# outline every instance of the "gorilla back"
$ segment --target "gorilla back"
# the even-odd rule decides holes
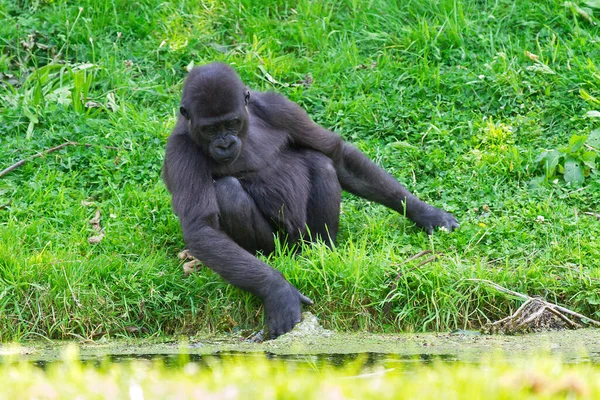
[[[443,227],[450,231],[458,227],[456,219],[450,214],[420,200],[409,192],[390,175],[338,135],[315,124],[298,105],[275,93],[250,92],[230,67],[219,62],[192,69],[185,82],[178,121],[168,141],[162,176],[172,196],[173,209],[178,216],[186,245],[191,254],[231,283],[260,297],[264,303],[265,319],[272,338],[287,332],[300,320],[301,304],[312,304],[311,300],[302,294],[278,272],[254,256],[255,251],[271,252],[274,248],[274,236],[284,236],[290,244],[302,240],[324,240],[331,245],[338,231],[341,189],[389,207],[406,216],[430,234],[435,227]]]

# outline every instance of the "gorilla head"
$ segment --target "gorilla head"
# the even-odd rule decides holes
[[[195,68],[190,72],[185,82],[180,109],[180,113],[188,122],[188,131],[191,137],[203,150],[210,158],[219,163],[232,163],[241,153],[248,129],[248,114],[246,106],[249,100],[249,92],[234,70],[225,64],[215,63]]]

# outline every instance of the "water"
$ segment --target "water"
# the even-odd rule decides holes
[[[328,366],[343,368],[349,363],[360,361],[362,367],[369,367],[384,364],[388,365],[395,364],[427,364],[435,361],[452,362],[460,360],[452,355],[440,355],[422,354],[409,356],[381,353],[340,353],[308,355],[280,355],[271,353],[219,352],[214,354],[172,354],[168,353],[164,354],[108,354],[92,356],[80,359],[84,365],[90,364],[99,367],[103,364],[113,363],[147,362],[152,363],[159,362],[168,368],[180,368],[190,362],[194,363],[204,368],[209,368],[214,360],[234,359],[239,358],[247,360],[254,358],[264,358],[275,361],[282,361],[286,363],[310,368]],[[34,365],[44,368],[57,360],[32,360]]]
[[[80,359],[85,363],[99,364],[103,362],[123,363],[135,360],[160,361],[169,367],[175,368],[190,361],[202,365],[209,365],[211,359],[226,359],[261,357],[309,367],[324,365],[339,367],[358,359],[367,366],[379,363],[400,363],[404,364],[429,363],[435,360],[451,363],[458,361],[476,363],[483,357],[501,352],[509,359],[526,359],[533,354],[546,353],[558,356],[568,363],[588,362],[600,365],[600,329],[584,329],[575,331],[548,332],[517,336],[485,335],[475,335],[470,332],[384,335],[378,334],[340,333],[321,335],[312,333],[305,336],[282,337],[276,340],[259,343],[244,341],[234,335],[214,337],[209,336],[192,338],[188,342],[162,341],[154,339],[119,340],[84,344],[78,343]],[[61,351],[68,342],[54,342],[53,344],[43,343],[24,343],[18,347],[0,346],[0,362],[8,355],[33,362],[41,366],[61,359]]]

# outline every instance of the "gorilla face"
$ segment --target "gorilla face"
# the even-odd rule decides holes
[[[196,124],[193,119],[189,119],[189,132],[193,140],[205,149],[205,150],[212,159],[220,163],[229,163],[234,161],[240,155],[242,148],[242,137],[246,137],[247,124],[245,116],[237,116],[231,118],[223,119],[218,122],[209,124]]]
[[[194,69],[190,72],[185,84],[180,110],[180,114],[188,123],[188,133],[194,142],[199,145],[210,158],[219,163],[231,163],[240,155],[248,131],[249,119],[246,107],[248,103],[250,94],[248,90],[239,78],[236,72],[227,65],[217,63]]]

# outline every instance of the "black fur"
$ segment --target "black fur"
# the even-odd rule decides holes
[[[274,235],[284,236],[291,245],[299,240],[324,240],[330,244],[334,242],[338,231],[340,201],[342,189],[389,207],[406,216],[430,234],[435,227],[444,227],[451,231],[459,226],[451,214],[423,202],[409,192],[390,175],[337,135],[315,124],[298,105],[275,93],[249,92],[232,68],[222,63],[212,63],[192,70],[185,82],[178,121],[168,141],[162,176],[172,196],[173,209],[179,218],[186,246],[192,254],[230,283],[254,294],[263,300],[267,325],[272,338],[290,331],[300,319],[301,304],[312,304],[311,300],[303,295],[278,272],[254,256],[255,251],[271,252],[274,248]]]

